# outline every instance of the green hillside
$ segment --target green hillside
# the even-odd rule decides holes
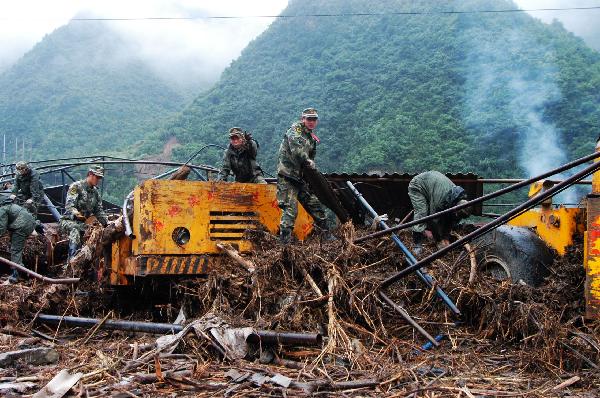
[[[140,148],[139,154],[155,152],[158,143],[175,136],[182,145],[173,152],[181,160],[198,148],[209,143],[227,144],[226,130],[235,125],[251,130],[261,143],[260,162],[272,174],[276,164],[276,153],[283,133],[304,107],[315,106],[322,116],[317,133],[321,139],[317,163],[323,171],[417,171],[433,168],[445,171],[475,171],[487,176],[521,176],[591,151],[600,130],[600,55],[557,24],[545,25],[524,13],[497,13],[402,15],[389,13],[441,10],[482,10],[515,8],[511,1],[481,0],[441,2],[429,0],[408,1],[392,0],[374,4],[365,0],[291,1],[283,15],[313,14],[383,13],[388,15],[279,18],[225,70],[220,81],[210,90],[199,96],[175,121]],[[219,154],[208,152],[200,159],[217,162]]]
[[[115,153],[126,154],[132,150],[130,146],[158,127],[160,123],[182,109],[186,102],[184,93],[176,91],[168,83],[164,82],[141,60],[135,57],[122,38],[101,22],[79,22],[75,21],[49,34],[11,68],[0,75],[0,134],[7,135],[8,160],[12,162],[14,155],[14,139],[18,139],[20,151],[24,139],[26,157],[30,158],[30,146],[33,159],[45,159],[61,155],[83,155],[101,153]]]

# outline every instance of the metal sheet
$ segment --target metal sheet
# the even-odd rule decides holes
[[[344,174],[333,173],[324,175],[328,181],[332,183],[343,205],[352,216],[355,222],[361,222],[364,211],[360,205],[345,185],[346,180],[352,182],[377,212],[379,214],[388,214],[391,221],[395,218],[401,219],[413,209],[408,194],[408,185],[410,181],[416,174],[403,173],[383,174]],[[464,174],[460,173],[456,174],[449,173],[445,175],[456,184],[464,188],[469,200],[483,195],[483,185],[476,174],[470,173]],[[474,207],[473,215],[481,215],[482,205],[480,204]]]

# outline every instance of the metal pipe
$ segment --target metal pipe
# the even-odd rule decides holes
[[[523,187],[550,176],[567,170],[594,159],[600,157],[600,152],[597,152],[583,157],[540,175],[499,190],[472,200],[464,204],[453,207],[413,221],[373,233],[356,239],[353,243],[360,243],[365,241],[371,239],[386,235],[390,233],[408,228],[453,212],[465,208],[470,207],[481,202],[500,196],[504,194]],[[571,179],[569,178],[555,186],[558,186]]]
[[[461,313],[454,303],[443,290],[442,288],[437,285],[432,277],[422,270],[418,270],[416,273],[419,278],[430,288],[435,288],[436,293],[454,314],[459,316]],[[355,196],[374,219],[380,216],[377,213],[364,197],[350,181],[345,182]],[[392,239],[405,255],[407,260],[410,265],[415,264],[417,260],[407,247],[402,242],[397,235],[392,234]],[[378,222],[382,229],[386,229],[390,227],[383,221],[381,220]],[[413,212],[411,211],[407,217]]]
[[[49,278],[33,271],[21,265],[4,258],[0,256],[0,263],[3,263],[19,271],[27,274],[32,277],[50,284],[71,284],[78,283],[80,279],[78,278],[63,278],[61,279]]]
[[[256,344],[260,343],[267,344],[278,344],[301,345],[322,345],[322,335],[318,333],[305,333],[283,332],[279,332],[267,330],[258,330],[256,334],[252,334],[247,337],[246,342]]]
[[[100,324],[101,328],[112,330],[117,330],[158,334],[174,334],[183,330],[184,326],[180,325],[165,323],[140,322],[120,320],[105,320],[102,324],[100,319],[42,314],[38,314],[35,320],[42,323],[55,325],[60,324],[73,327],[92,327]],[[322,335],[317,333],[308,334],[289,332],[278,332],[267,330],[257,330],[256,333],[249,335],[246,341],[250,343],[259,342],[266,344],[301,345],[322,345]]]
[[[488,184],[496,183],[503,184],[512,184],[521,182],[526,181],[526,179],[496,178],[482,178],[475,181]],[[581,180],[572,185],[591,185],[593,181],[589,180]],[[552,183],[557,184],[562,182],[565,180],[546,180]]]
[[[379,287],[383,289],[408,274],[441,257],[455,248],[461,246],[482,235],[494,229],[539,203],[569,187],[576,181],[580,180],[600,169],[600,161],[591,165],[562,182],[532,198],[515,208],[501,216],[477,229],[469,234],[438,251],[410,266],[386,279]]]
[[[122,211],[123,220],[125,232],[125,235],[132,239],[135,239],[135,235],[133,233],[129,219],[129,217],[127,211],[127,205],[129,201],[132,197],[135,191],[131,191],[126,197],[123,204]]]
[[[405,309],[396,303],[387,296],[384,292],[380,290],[379,295],[383,300],[402,316],[405,321],[406,321],[416,330],[423,336],[433,345],[438,348],[439,342],[417,323],[408,313]]]
[[[56,221],[59,222],[61,218],[61,216],[56,207],[51,201],[48,196],[44,193],[43,198],[45,202],[47,207]]]

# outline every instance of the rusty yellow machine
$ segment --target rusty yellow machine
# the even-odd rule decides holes
[[[228,243],[241,253],[252,251],[252,243],[245,235],[246,231],[261,228],[272,234],[277,234],[281,212],[275,196],[277,186],[270,184],[252,184],[152,179],[144,182],[135,188],[130,209],[132,216],[130,231],[113,244],[110,268],[110,284],[115,285],[127,285],[133,283],[136,277],[164,275],[172,276],[205,274],[221,261],[219,243]],[[312,230],[312,219],[301,206],[293,233],[300,239],[304,239]]]

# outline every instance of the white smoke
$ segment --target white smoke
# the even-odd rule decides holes
[[[532,36],[514,27],[510,34],[500,37],[472,38],[467,59],[468,71],[466,75],[466,86],[467,90],[464,119],[466,124],[470,129],[480,132],[482,137],[501,139],[509,130],[517,133],[505,136],[516,139],[515,146],[518,150],[518,162],[525,175],[515,168],[513,177],[534,177],[568,162],[562,139],[563,132],[547,117],[546,112],[549,106],[561,100],[561,93],[556,81],[558,74],[553,50],[542,43],[536,41]],[[556,202],[575,203],[578,197],[574,190],[569,190],[557,197]],[[564,178],[564,175],[556,175],[552,179]],[[499,117],[503,120],[492,120]]]

